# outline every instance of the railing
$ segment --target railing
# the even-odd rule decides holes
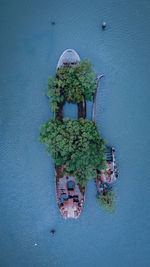
[[[92,113],[92,120],[95,121],[96,121],[96,101],[97,91],[99,84],[99,83],[101,79],[104,75],[105,74],[102,74],[98,76],[96,80],[97,82],[96,88],[95,91],[93,98],[93,102]]]

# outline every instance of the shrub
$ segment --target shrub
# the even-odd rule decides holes
[[[117,198],[116,194],[114,192],[110,191],[107,192],[107,193],[100,195],[102,194],[98,194],[97,198],[99,206],[108,213],[113,214],[115,213],[115,209],[116,201],[115,201]]]

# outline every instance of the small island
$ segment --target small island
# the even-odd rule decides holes
[[[113,170],[110,163],[114,161],[114,153],[112,158],[113,160],[108,162],[107,153],[106,154],[107,148],[105,145],[106,141],[101,136],[95,121],[96,94],[99,80],[96,75],[89,60],[80,60],[80,58],[74,49],[67,49],[61,56],[58,62],[55,76],[48,79],[48,90],[44,92],[49,99],[54,116],[55,117],[49,119],[47,123],[42,124],[39,140],[40,142],[45,144],[47,148],[47,152],[52,156],[55,166],[55,181],[58,206],[62,217],[66,219],[73,218],[75,219],[79,217],[82,211],[85,199],[86,186],[89,179],[95,179],[98,193],[97,196],[98,202],[102,208],[111,213],[113,208],[114,193],[112,191],[112,186],[107,186],[107,190],[102,189],[107,185],[112,184],[115,180],[117,173],[116,167]],[[63,117],[63,108],[66,102],[76,104],[78,108],[78,118],[75,120]],[[87,120],[86,115],[86,101],[93,101],[93,112],[94,116],[92,120]],[[113,174],[114,179],[111,178]]]

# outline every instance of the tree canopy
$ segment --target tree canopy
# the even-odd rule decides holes
[[[94,121],[90,121],[83,119],[75,120],[67,119],[69,118],[63,120],[63,124],[55,118],[50,118],[47,123],[44,123],[41,127],[41,129],[39,141],[47,146],[47,152],[52,154],[52,156],[56,165],[61,165],[62,163],[65,167],[64,171],[66,175],[71,175],[76,177],[79,183],[84,187],[89,179],[96,177],[96,170],[100,170],[105,168],[106,160],[104,152],[105,148],[104,144],[105,140],[101,138],[97,125]]]
[[[93,99],[93,95],[95,91],[96,85],[96,78],[95,73],[92,68],[92,65],[89,60],[85,59],[85,60],[80,61],[71,66],[67,64],[62,67],[56,71],[56,75],[50,77],[47,84],[49,89],[48,91],[44,91],[46,95],[50,100],[51,106],[52,111],[54,112],[58,111],[58,107],[60,103],[62,103],[66,101],[70,103],[79,103],[85,99],[85,100],[90,101]]]

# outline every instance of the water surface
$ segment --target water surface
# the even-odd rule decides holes
[[[0,184],[0,196],[1,200],[0,219],[0,266],[5,267],[68,267],[73,266],[110,267],[150,267],[149,253],[150,249],[149,237],[150,233],[149,225],[150,221],[149,200],[150,173],[149,168],[150,159],[149,136],[150,127],[149,118],[150,76],[148,72],[150,67],[150,37],[149,33],[150,23],[150,2],[146,0],[119,1],[115,0],[93,0],[76,1],[70,0],[54,1],[44,0],[20,1],[0,0],[0,49],[1,53],[0,68],[1,85],[0,90],[0,156]],[[54,168],[52,160],[44,151],[44,146],[38,144],[39,126],[53,115],[49,109],[47,99],[42,95],[42,91],[45,87],[49,75],[55,73],[56,65],[60,55],[66,48],[73,48],[78,52],[81,58],[89,58],[94,64],[97,74],[105,73],[105,77],[101,81],[97,102],[97,122],[102,135],[112,145],[116,148],[117,161],[120,175],[116,188],[118,199],[117,213],[113,215],[108,215],[98,207],[95,196],[96,192],[94,182],[90,181],[87,187],[86,200],[82,216],[77,220],[65,220],[61,218],[57,207],[54,183]],[[71,115],[76,117],[76,108],[69,105],[70,111],[65,108],[65,116]],[[105,31],[100,30],[103,19],[108,23]],[[50,232],[52,228],[56,228],[56,234],[52,239]],[[88,109],[88,117],[90,120],[91,113]],[[51,26],[51,21],[56,21],[55,25]]]

